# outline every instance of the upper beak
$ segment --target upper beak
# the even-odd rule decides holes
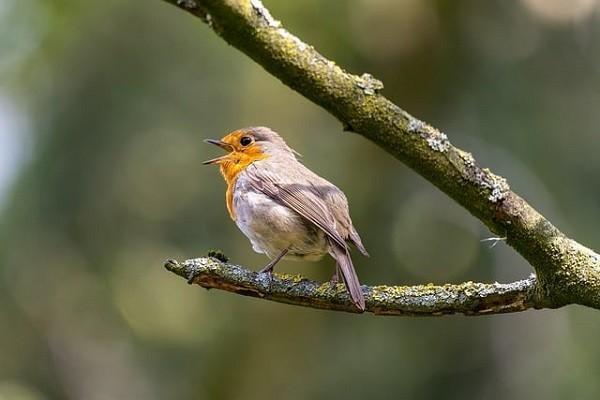
[[[230,152],[234,150],[232,145],[229,144],[220,140],[209,139],[205,139],[204,142],[218,146],[227,151]],[[229,156],[229,154],[226,154],[226,155],[205,161],[202,163],[206,165],[209,164],[215,164]]]

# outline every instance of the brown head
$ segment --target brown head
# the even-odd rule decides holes
[[[216,145],[227,151],[227,154],[204,162],[204,164],[215,164],[220,166],[220,170],[228,186],[226,194],[227,207],[230,214],[231,218],[235,220],[232,204],[233,198],[233,188],[238,176],[243,170],[256,161],[272,157],[281,158],[291,158],[295,160],[294,152],[277,133],[266,127],[251,127],[237,130],[228,134],[219,140],[207,139],[205,142]]]
[[[220,166],[220,170],[228,184],[232,184],[235,180],[240,172],[254,162],[271,157],[291,157],[295,159],[294,152],[277,133],[266,127],[251,127],[237,130],[228,134],[219,140],[208,139],[204,141],[218,146],[228,152],[223,156],[205,161],[204,164],[216,164]]]

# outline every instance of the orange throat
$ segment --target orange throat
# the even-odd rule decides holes
[[[233,201],[235,184],[240,173],[244,170],[251,164],[256,161],[264,159],[268,157],[266,154],[256,150],[249,152],[233,152],[225,159],[220,164],[220,170],[227,184],[226,197],[226,203],[227,209],[232,220],[236,220],[235,212],[233,208]]]

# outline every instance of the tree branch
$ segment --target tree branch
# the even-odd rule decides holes
[[[536,280],[534,276],[527,279],[508,284],[488,284],[468,282],[455,285],[447,284],[440,287],[432,284],[415,286],[363,286],[366,302],[366,311],[382,315],[435,316],[460,313],[467,315],[485,315],[523,311],[530,308],[542,308],[544,304],[537,304],[535,295]],[[329,283],[320,283],[305,279],[298,275],[291,275],[275,273],[270,280],[267,274],[260,274],[236,265],[229,264],[211,257],[187,260],[182,263],[172,260],[165,262],[165,268],[174,273],[210,290],[214,288],[247,296],[260,298],[277,302],[314,308],[355,313],[360,312],[350,300],[344,287],[340,284],[332,288]]]
[[[345,130],[351,130],[374,142],[416,171],[478,218],[496,235],[506,237],[507,243],[517,250],[535,268],[538,281],[535,287],[536,305],[552,307],[575,303],[600,309],[600,255],[568,238],[517,194],[511,191],[505,179],[478,165],[472,155],[453,146],[445,134],[410,115],[380,94],[383,84],[368,74],[358,76],[348,73],[282,27],[259,0],[163,0],[181,8],[200,18],[230,44],[245,53],[284,83],[328,111],[340,120]]]

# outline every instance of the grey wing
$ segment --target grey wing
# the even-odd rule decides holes
[[[340,226],[344,233],[344,237],[355,245],[358,250],[365,256],[370,256],[362,243],[361,239],[352,222],[349,211],[348,203],[346,197],[343,192],[334,186],[335,190],[327,190],[323,195],[325,201],[328,205],[330,210],[334,213],[334,217]],[[317,185],[317,190],[319,190],[319,185]]]
[[[330,253],[338,263],[344,282],[352,300],[359,310],[365,311],[365,301],[360,284],[349,254],[349,248],[345,241],[348,231],[341,234],[338,228],[343,228],[323,198],[324,197],[308,179],[300,174],[293,176],[293,181],[282,181],[276,177],[272,171],[267,168],[258,169],[254,164],[246,169],[246,176],[254,189],[289,207],[322,230],[328,237],[330,245]],[[325,185],[328,187],[332,187],[339,191],[334,185]],[[313,174],[309,173],[311,179]]]
[[[282,183],[275,177],[273,173],[265,168],[258,169],[252,164],[246,171],[246,175],[250,183],[255,189],[284,204],[292,209],[322,230],[326,235],[343,248],[347,247],[344,237],[340,234],[336,228],[336,220],[326,203],[322,200],[312,184],[308,182]]]

